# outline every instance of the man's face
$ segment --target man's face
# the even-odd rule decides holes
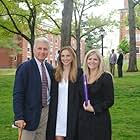
[[[34,56],[41,62],[43,62],[48,55],[48,50],[49,52],[48,48],[49,50],[48,44],[42,42],[38,42],[35,48],[34,49]]]

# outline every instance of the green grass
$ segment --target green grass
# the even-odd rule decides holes
[[[113,140],[139,140],[140,136],[139,129],[140,131],[140,85],[139,87],[140,79],[140,72],[138,72],[132,75],[132,73],[125,73],[125,76],[122,78],[115,78],[115,84],[114,82],[115,88],[115,103],[111,110],[112,116],[113,137]]]
[[[139,140],[140,138],[140,132],[139,134],[140,128],[140,83],[140,72],[131,72],[126,72],[128,68],[128,61],[126,60],[124,61],[123,70],[123,78],[117,78],[117,69],[116,71],[116,75],[114,79],[115,95],[115,103],[113,107],[111,108],[112,120],[113,136],[113,140]],[[140,71],[140,60],[138,60],[137,64],[139,71]]]
[[[0,75],[14,75],[15,71],[15,69],[0,69]]]
[[[140,128],[140,78],[140,72],[130,73],[128,73],[124,72],[124,77],[122,78],[117,78],[117,75],[114,79],[115,97],[115,103],[111,109],[112,121],[113,140],[139,140],[140,138],[140,132],[139,134]],[[14,77],[15,70],[14,69],[12,70],[0,70],[0,140],[16,140],[17,138],[17,130],[12,128],[11,127],[13,120],[12,99],[12,92]]]
[[[12,128],[11,126],[13,122],[13,118],[12,103],[12,90],[14,78],[14,70],[10,71],[11,70],[6,70],[4,73],[4,70],[0,70],[0,140],[16,140],[17,138],[17,130]]]

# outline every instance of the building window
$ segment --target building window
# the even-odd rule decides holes
[[[136,36],[136,41],[140,41],[140,33],[137,33]]]
[[[17,61],[17,56],[15,56],[14,59],[14,61]]]
[[[139,53],[139,47],[136,47],[136,53]]]
[[[55,39],[55,43],[57,43],[57,39]]]
[[[31,51],[30,47],[31,49],[29,42],[27,45],[27,52],[30,52]]]
[[[50,47],[50,52],[53,52],[53,46]]]

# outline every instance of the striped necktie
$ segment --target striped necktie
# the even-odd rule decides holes
[[[47,91],[48,85],[48,81],[46,73],[46,71],[45,67],[43,63],[41,63],[42,77],[42,105],[44,108],[47,104]]]

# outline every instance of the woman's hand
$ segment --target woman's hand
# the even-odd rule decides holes
[[[83,107],[85,111],[94,112],[94,108],[93,107],[90,103],[90,100],[88,100],[87,105],[85,101],[83,104]]]

